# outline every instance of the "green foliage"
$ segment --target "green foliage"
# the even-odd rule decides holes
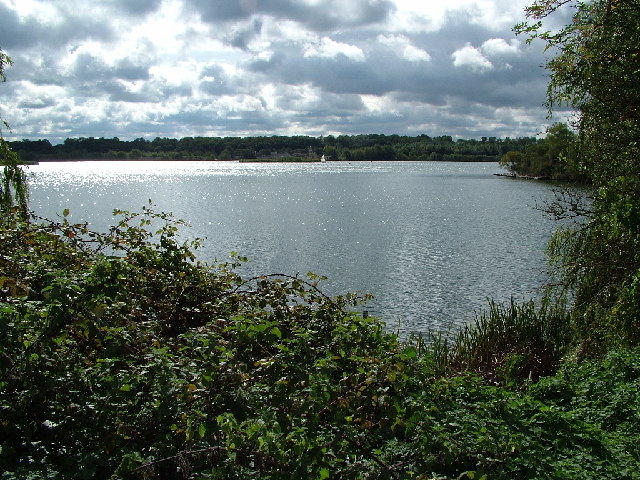
[[[2,168],[0,175],[0,211],[5,211],[15,206],[19,207],[22,211],[27,211],[28,191],[26,175],[21,166],[20,158],[17,153],[12,150],[2,136],[0,131],[0,165]]]
[[[624,478],[627,469],[637,468],[637,458],[616,455],[637,438],[637,417],[623,422],[604,422],[596,415],[585,421],[584,404],[546,405],[544,388],[533,396],[521,388],[500,388],[475,375],[440,374],[434,359],[444,352],[425,345],[402,344],[374,318],[364,318],[351,312],[352,297],[328,298],[318,288],[319,277],[262,276],[243,280],[234,269],[246,259],[234,253],[229,262],[211,266],[197,262],[194,244],[178,242],[180,222],[147,206],[141,213],[115,212],[121,220],[104,235],[90,231],[85,224],[69,224],[66,210],[59,223],[16,215],[2,218],[0,259],[0,466],[5,478],[212,478],[414,478],[418,479],[491,478]],[[458,370],[496,371],[490,381],[515,386],[529,377],[532,350],[548,347],[558,333],[545,312],[513,304],[509,307],[493,306],[488,318],[479,322],[480,333],[462,332],[467,354],[458,346]],[[472,365],[470,359],[488,350],[484,336],[502,344],[502,362]],[[626,396],[637,393],[633,383],[628,390],[602,399],[598,406],[617,412]],[[598,374],[606,384],[616,384],[602,368]],[[557,390],[567,391],[563,376],[556,376]],[[638,353],[630,352],[627,359],[638,362]]]
[[[130,141],[125,141],[118,138],[69,138],[59,145],[53,145],[47,140],[26,140],[11,142],[11,147],[25,159],[32,161],[45,160],[65,160],[81,158],[107,159],[184,159],[281,161],[285,159],[315,161],[324,154],[327,159],[345,161],[388,161],[393,160],[432,161],[497,161],[501,155],[509,151],[521,151],[540,142],[536,138],[501,139],[491,138],[454,140],[451,136],[432,137],[421,135],[415,137],[371,134],[365,135],[315,137],[303,136],[239,137],[186,137],[181,139],[157,138],[151,141],[140,138]]]
[[[442,375],[464,372],[474,372],[493,384],[507,386],[515,386],[536,381],[541,377],[551,374],[556,370],[570,343],[572,335],[570,322],[565,311],[544,305],[538,308],[532,300],[519,305],[512,299],[508,306],[489,301],[489,310],[478,315],[475,322],[465,326],[451,335],[431,334],[425,355],[433,362],[434,370]]]
[[[530,146],[523,151],[510,151],[501,157],[500,164],[515,175],[521,176],[556,180],[560,181],[579,182],[586,183],[587,177],[579,172],[576,166],[576,155],[575,150],[576,134],[572,132],[565,123],[556,123],[549,128],[546,138],[540,142]]]
[[[28,194],[26,176],[20,165],[20,156],[12,150],[10,146],[4,139],[2,135],[2,128],[0,125],[0,165],[2,168],[0,175],[0,213],[4,213],[16,206],[26,213]],[[6,81],[5,69],[12,64],[12,60],[0,49],[0,82]],[[0,118],[0,122],[7,130],[9,127],[6,121]]]
[[[278,277],[266,276],[244,281],[232,269],[242,258],[235,255],[231,263],[210,267],[196,263],[191,246],[176,242],[177,227],[168,216],[145,209],[142,214],[116,212],[124,218],[105,235],[92,234],[85,226],[63,223],[31,223],[16,217],[3,225],[2,260],[2,369],[0,373],[2,450],[0,454],[2,470],[79,478],[107,478],[116,471],[120,475],[187,478],[189,470],[210,471],[225,479],[261,471],[298,476],[321,476],[331,462],[321,461],[323,448],[369,451],[344,432],[335,433],[331,426],[360,404],[360,417],[350,419],[355,428],[371,429],[392,406],[385,398],[394,392],[387,377],[407,374],[400,358],[383,356],[398,347],[394,338],[384,333],[380,323],[347,312],[348,298],[327,298],[315,287],[316,278]],[[375,462],[368,466],[333,465],[332,469],[370,469]]]
[[[610,457],[604,462],[601,468],[606,472],[606,463],[619,465],[608,473],[611,477],[614,471],[622,478],[637,478],[637,471],[634,465],[640,457],[640,450],[636,439],[640,408],[639,402],[640,376],[640,350],[633,348],[612,350],[600,361],[590,361],[579,363],[570,362],[563,366],[556,376],[547,378],[535,385],[529,392],[533,398],[546,403],[549,407],[570,413],[590,425],[594,435],[609,452]]]
[[[559,53],[546,64],[550,74],[548,105],[550,110],[557,105],[568,105],[577,110],[576,126],[579,132],[576,148],[576,168],[587,175],[594,186],[593,199],[585,220],[582,224],[559,231],[549,246],[557,274],[555,282],[561,299],[568,293],[573,300],[572,314],[580,354],[587,356],[601,356],[612,347],[640,345],[640,331],[638,321],[640,306],[636,288],[640,263],[639,248],[640,238],[639,217],[640,181],[638,168],[640,128],[640,86],[637,81],[640,64],[636,41],[640,32],[640,4],[630,0],[598,0],[583,2],[556,1],[535,3],[527,12],[536,23],[519,25],[517,29],[530,35],[530,41],[538,37]],[[557,32],[541,31],[542,19],[566,3],[575,7],[571,23]]]

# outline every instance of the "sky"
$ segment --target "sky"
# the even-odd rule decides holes
[[[139,138],[207,136],[386,134],[448,136],[462,138],[534,136],[559,117],[549,120],[544,104],[547,81],[543,45],[515,35],[511,28],[525,19],[524,9],[532,0],[28,0],[0,0],[0,48],[15,62],[6,72],[8,81],[0,85],[0,115],[12,128],[1,131],[6,139],[48,139],[54,144],[73,137]]]

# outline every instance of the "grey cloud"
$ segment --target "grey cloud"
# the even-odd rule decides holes
[[[74,123],[72,132],[67,136],[80,137],[103,137],[107,138],[118,137],[123,138],[133,134],[133,131],[129,131],[129,127],[126,128],[126,131],[120,131],[114,124],[112,120],[107,118],[99,120],[87,119],[83,119],[80,121],[76,121],[70,120]],[[68,119],[65,124],[69,124]],[[63,141],[63,138],[58,139]],[[142,136],[138,134],[137,136]]]
[[[137,15],[144,15],[156,11],[162,4],[163,0],[119,0],[115,2],[114,6],[116,9],[124,11],[130,14]]]
[[[546,86],[546,80],[541,73],[520,62],[515,62],[510,70],[502,67],[480,74],[468,70],[456,69],[447,61],[442,61],[435,64],[431,72],[413,77],[413,85],[405,90],[406,95],[415,99],[437,104],[438,100],[449,97],[459,98],[468,104],[479,103],[500,107],[505,105],[537,107],[544,101],[544,93]]]
[[[110,77],[109,72],[109,67],[99,58],[88,53],[81,53],[75,60],[73,70],[74,76],[79,79],[89,81],[98,81]]]
[[[24,99],[20,100],[17,104],[17,108],[39,109],[50,107],[56,105],[56,101],[50,97],[35,97],[37,98]]]
[[[306,5],[302,6],[298,3],[292,0],[283,2],[285,7],[284,12],[293,12],[293,19],[317,31],[329,31],[339,28],[363,26],[381,22],[386,19],[395,8],[393,4],[386,0],[351,0],[347,3],[343,0],[334,0],[313,6]]]
[[[75,59],[70,72],[66,73],[59,63],[61,55],[60,51],[51,49],[39,49],[28,53],[20,54],[14,57],[15,62],[10,73],[10,79],[20,79],[28,81],[38,86],[53,85],[64,87],[72,90],[78,86],[86,87],[87,83],[121,80],[132,81],[149,79],[149,69],[151,65],[151,60],[138,58],[134,59],[128,58],[121,59],[112,66],[106,64],[101,58],[86,52],[78,55]]]
[[[278,49],[275,53],[272,54],[270,58],[255,58],[248,62],[246,66],[250,72],[270,74],[275,74],[282,70],[283,66],[287,61],[287,54],[282,49]]]
[[[168,85],[149,82],[143,83],[141,87],[135,90],[130,90],[125,83],[116,79],[98,81],[95,86],[94,95],[107,95],[109,100],[117,102],[134,103],[159,103],[174,98],[191,97],[193,94],[192,88],[187,85]]]
[[[52,85],[63,86],[68,78],[60,72],[58,61],[59,52],[46,49],[40,49],[37,51],[26,51],[13,56],[14,63],[9,74],[9,81],[16,80],[25,80],[39,86]]]
[[[22,51],[37,45],[49,49],[59,46],[63,46],[75,41],[90,39],[106,40],[112,38],[113,32],[108,23],[102,19],[82,16],[82,12],[64,12],[64,5],[59,6],[62,10],[58,18],[62,21],[52,24],[39,23],[34,17],[19,18],[15,12],[4,5],[0,4],[0,47],[15,51]]]
[[[133,60],[129,58],[125,58],[118,62],[113,70],[113,75],[114,77],[126,80],[145,80],[149,78],[149,65],[137,63]]]
[[[248,25],[237,29],[231,34],[229,43],[234,47],[239,48],[243,50],[247,50],[249,42],[254,38],[260,35],[262,28],[262,23],[259,19],[255,19]]]
[[[33,35],[29,35],[21,26],[21,23],[16,13],[5,4],[0,3],[0,48],[5,50],[10,49],[16,46],[23,45],[27,42],[30,44],[34,43],[36,40]]]
[[[410,103],[399,103],[393,113],[374,115],[355,115],[349,118],[341,119],[336,125],[336,130],[349,134],[355,134],[365,132],[375,132],[389,134],[398,134],[417,135],[422,133],[433,136],[446,134],[468,138],[478,138],[482,136],[527,136],[544,121],[544,113],[533,113],[528,121],[523,122],[518,121],[511,116],[500,118],[496,117],[495,110],[489,107],[477,107],[467,111],[463,114],[456,113],[457,105],[447,104],[435,107],[429,105]]]
[[[73,73],[75,79],[82,82],[108,82],[120,80],[127,80],[131,81],[138,80],[145,80],[149,78],[148,65],[137,64],[132,60],[127,58],[120,60],[114,67],[107,64],[100,58],[88,53],[80,53],[74,62]]]
[[[116,46],[115,30],[126,32],[127,26],[159,8],[163,0],[113,0],[99,6],[117,16],[120,26],[112,28],[109,18],[85,18],[78,0],[51,2],[61,15],[46,28],[33,17],[18,18],[5,3],[0,2],[0,45],[15,59],[7,84],[1,86],[1,104],[22,109],[20,124],[9,118],[15,132],[35,132],[41,120],[56,125],[57,135],[116,136],[123,138],[152,135],[175,137],[202,134],[241,135],[300,132],[317,135],[327,132],[358,133],[384,133],[476,136],[529,135],[545,121],[543,103],[547,79],[539,65],[545,63],[541,48],[530,47],[522,56],[495,45],[489,57],[494,68],[481,74],[454,66],[451,54],[468,43],[479,50],[489,39],[503,39],[509,46],[514,37],[508,28],[501,30],[473,23],[470,14],[459,10],[448,16],[441,30],[416,33],[398,30],[382,31],[376,23],[388,18],[394,7],[391,0],[328,0],[321,2],[286,0],[184,0],[209,26],[196,21],[176,40],[192,46],[195,54],[169,52],[166,59],[153,43],[136,47],[136,53],[116,61],[98,56],[86,39],[104,40]],[[429,53],[430,61],[409,61],[398,48],[376,41],[380,34],[402,35],[410,44]],[[303,39],[329,40],[357,47],[363,54],[353,58],[329,50],[309,48]],[[273,21],[293,20],[302,33],[295,39],[280,38],[286,27],[277,32]],[[361,95],[381,96],[392,111],[370,111],[363,102]],[[214,44],[220,39],[241,51],[224,48],[219,58],[217,48],[198,41],[208,26]],[[89,104],[108,109],[104,120],[95,122],[92,115],[83,113]],[[174,76],[169,83],[159,80],[173,68],[190,72],[184,81]],[[64,94],[55,96],[41,86],[60,86]],[[132,121],[127,111],[139,111],[146,120]],[[305,86],[314,86],[312,98],[305,98]],[[196,85],[191,85],[193,72],[202,71]],[[172,114],[160,113],[174,109],[183,104],[184,111]],[[214,111],[215,105],[232,110],[229,114]],[[136,105],[142,102],[157,103],[159,108]],[[160,65],[158,77],[151,75],[153,65]],[[99,3],[88,0],[88,12]],[[222,101],[215,97],[230,96]],[[266,106],[275,104],[272,112]]]
[[[365,110],[364,105],[360,96],[352,94],[338,94],[326,92],[322,92],[316,103],[307,111],[299,111],[295,113],[296,117],[305,117],[312,121],[319,118],[338,116],[342,117],[361,112]],[[282,96],[276,106],[285,110],[296,111],[296,101],[305,99],[295,95]]]
[[[278,127],[278,123],[282,123],[282,119],[273,118],[263,112],[246,111],[240,112],[235,112],[232,118],[221,116],[213,112],[206,110],[200,110],[193,112],[182,112],[162,117],[162,123],[173,126],[174,131],[197,130],[201,130],[204,128],[218,132],[223,135],[232,134],[241,135],[251,131],[274,132]],[[184,134],[178,136],[184,136]]]
[[[133,91],[128,88],[125,82],[142,81],[149,81],[148,65],[136,64],[132,59],[124,59],[118,62],[113,66],[107,64],[100,58],[88,53],[80,53],[76,58],[70,76],[61,80],[60,84],[78,98],[99,98],[106,97],[112,101],[137,103],[142,102],[157,102],[166,97],[162,92],[147,82],[142,85],[137,91]]]
[[[490,30],[485,26],[472,23],[470,18],[463,13],[458,14],[451,12],[447,13],[443,27],[438,31],[419,35],[420,43],[432,46],[433,50],[440,52],[440,56],[449,57],[451,53],[463,47],[468,43],[474,46],[478,47],[487,40],[502,35],[498,32]],[[513,38],[513,33],[509,30],[504,32],[504,38]]]
[[[249,17],[256,12],[255,6],[256,2],[239,1],[217,0],[188,0],[184,3],[190,4],[197,11],[205,22],[214,23],[231,21],[235,21]]]
[[[222,67],[216,64],[212,64],[203,69],[200,77],[199,88],[204,92],[210,95],[217,96],[234,93],[234,90],[238,90],[239,86],[237,85],[230,85],[229,81]]]
[[[344,27],[362,26],[383,21],[395,8],[394,4],[388,0],[329,0],[316,5],[310,5],[298,0],[241,0],[237,1],[221,0],[185,0],[199,13],[204,21],[210,23],[237,21],[259,14],[272,16],[276,18],[296,21],[316,31],[326,31]]]
[[[383,95],[393,92],[403,98],[435,105],[443,105],[450,96],[471,103],[484,103],[497,107],[508,105],[539,107],[544,100],[546,79],[538,66],[544,62],[542,54],[534,49],[527,50],[524,55],[497,56],[493,58],[493,70],[483,73],[481,78],[472,71],[454,67],[451,54],[468,43],[479,47],[490,39],[501,38],[510,45],[514,38],[511,31],[497,32],[480,25],[468,24],[469,18],[462,13],[448,15],[444,28],[436,32],[403,35],[416,47],[429,52],[431,57],[430,62],[412,62],[402,57],[402,52],[396,52],[374,40],[378,32],[351,31],[339,37],[339,41],[359,46],[365,53],[367,62],[355,62],[341,56],[333,58],[305,57],[300,46],[292,43],[282,42],[271,46],[276,52],[269,60],[255,59],[246,66],[251,72],[264,74],[270,81],[296,85],[310,82],[327,92],[340,93]]]
[[[161,85],[157,87],[158,94],[162,100],[166,100],[170,98],[179,97],[192,97],[193,93],[194,93],[192,87],[188,85]]]
[[[475,104],[480,104],[498,108],[507,106],[533,108],[538,108],[544,100],[546,82],[545,78],[511,75],[505,70],[484,74],[482,78],[472,72],[458,72],[457,76],[452,73],[450,66],[442,66],[441,70],[422,77],[416,76],[406,79],[413,82],[413,86],[397,93],[398,97],[404,101],[411,101],[428,103],[432,105],[442,105],[454,99],[466,109]]]
[[[370,65],[365,62],[355,62],[341,55],[334,58],[318,57],[305,57],[302,53],[291,50],[286,55],[281,49],[279,54],[275,55],[269,60],[253,60],[247,66],[249,70],[256,73],[261,72],[273,81],[296,85],[307,83],[311,83],[329,92],[338,93],[383,93],[384,89],[378,85],[379,78],[376,72],[371,70]]]
[[[138,91],[132,91],[127,89],[126,86],[119,82],[115,81],[102,81],[104,82],[99,82],[97,86],[99,90],[108,95],[110,100],[118,102],[136,103],[155,102],[162,100],[162,97],[158,91],[148,86]]]
[[[383,50],[367,50],[368,62],[355,62],[343,57],[330,58],[304,57],[301,53],[291,50],[285,55],[281,49],[279,54],[268,60],[256,60],[247,65],[251,72],[264,74],[271,81],[295,85],[311,83],[327,92],[340,93],[383,95],[392,92],[402,93],[406,98],[438,105],[448,96],[455,96],[470,102],[484,102],[497,106],[509,104],[529,104],[532,100],[537,107],[543,99],[545,80],[538,71],[521,61],[512,62],[511,71],[502,67],[479,78],[473,72],[456,70],[448,56],[438,55],[430,62],[411,62]]]

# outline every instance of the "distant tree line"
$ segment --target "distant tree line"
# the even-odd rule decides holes
[[[522,152],[539,144],[542,140],[532,137],[499,139],[494,137],[483,137],[479,140],[473,139],[454,139],[450,136],[431,137],[426,135],[412,136],[368,134],[318,137],[304,136],[209,137],[187,137],[179,139],[157,137],[152,140],[141,138],[128,141],[117,138],[92,137],[68,138],[62,144],[54,145],[47,140],[26,140],[10,142],[11,148],[18,153],[24,161],[70,160],[83,159],[182,159],[227,160],[296,157],[319,157],[324,154],[327,159],[339,161],[377,161],[386,160],[409,161],[497,161],[509,151]]]
[[[510,150],[523,151],[528,146],[537,144],[539,140],[533,137],[499,139],[495,137],[483,137],[479,140],[473,139],[454,139],[449,135],[432,137],[423,134],[418,136],[383,135],[369,134],[365,135],[327,137],[323,138],[325,156],[333,160],[351,161],[388,160],[411,161],[498,161],[501,156]]]

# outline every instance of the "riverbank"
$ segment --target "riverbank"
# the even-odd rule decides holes
[[[549,180],[552,179],[548,176],[537,176],[527,175],[512,173],[494,173],[495,176],[510,178],[518,179],[537,180]]]
[[[268,157],[241,159],[237,160],[241,163],[320,163],[321,159],[317,156],[296,156]]]

